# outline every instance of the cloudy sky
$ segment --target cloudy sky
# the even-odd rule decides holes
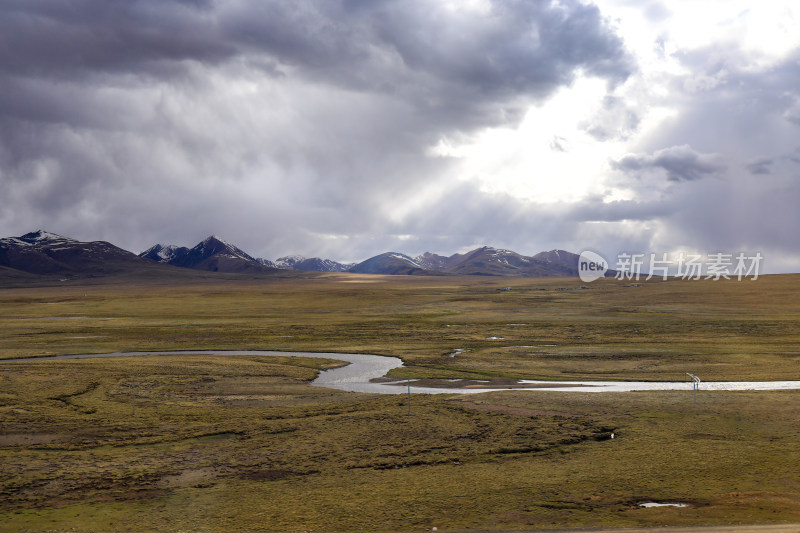
[[[107,240],[137,253],[157,242],[191,246],[213,233],[260,257],[275,258],[289,253],[356,261],[384,251],[455,253],[486,244],[530,254],[556,247],[575,251],[590,248],[612,257],[619,252],[762,252],[767,271],[800,271],[800,31],[800,5],[793,1],[697,0],[174,0],[2,0],[0,16],[0,236],[15,236],[40,228],[83,240]]]

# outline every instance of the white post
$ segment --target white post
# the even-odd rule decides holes
[[[411,402],[410,383],[410,379],[411,378],[407,379],[408,401],[408,414],[410,417],[411,413]]]
[[[685,373],[691,377],[693,381],[694,401],[695,405],[697,402],[697,392],[699,388],[699,383],[702,381],[695,375],[689,372]]]

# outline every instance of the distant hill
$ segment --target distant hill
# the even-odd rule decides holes
[[[311,258],[307,258],[294,264],[293,270],[304,271],[335,272],[345,272],[350,270],[356,264],[343,264],[329,259]]]
[[[0,239],[0,266],[29,274],[42,275],[54,274],[65,275],[95,276],[112,274],[135,270],[148,266],[150,262],[131,253],[104,241],[83,242],[42,230],[38,230],[21,236]]]
[[[172,266],[215,272],[232,273],[256,273],[275,272],[275,268],[261,263],[237,247],[215,236],[210,236],[192,248],[178,247],[170,245],[157,244],[139,255]]]
[[[400,274],[423,275],[435,273],[440,274],[498,276],[539,277],[578,276],[578,255],[561,250],[542,252],[532,257],[524,256],[513,251],[485,246],[463,254],[454,254],[449,257],[427,252],[414,258],[398,253],[384,253],[369,259],[353,267],[350,271],[354,272],[378,274]]]
[[[449,273],[465,275],[524,275],[530,272],[533,265],[532,259],[521,255],[513,251],[488,247],[482,247],[460,256],[445,270]]]
[[[0,266],[0,280],[11,282],[23,283],[36,281],[40,276],[27,272],[3,266]]]
[[[249,273],[268,272],[279,270],[313,271],[326,272],[346,272],[353,264],[343,264],[331,260],[316,258],[305,258],[301,256],[286,256],[273,261],[266,259],[253,257],[235,246],[215,236],[210,236],[194,247],[190,248],[158,244],[141,253],[140,257],[147,258],[162,263],[185,268],[218,272],[237,273]]]
[[[349,271],[354,273],[373,274],[404,275],[422,275],[429,274],[432,272],[427,270],[419,263],[410,257],[406,255],[394,252],[388,252],[373,257],[355,265]]]
[[[562,250],[550,250],[552,251],[541,252],[534,255],[532,259],[540,263],[546,264],[553,270],[562,272],[566,276],[578,276],[578,270],[580,255]]]
[[[345,272],[355,265],[354,263],[346,264],[340,263],[336,261],[314,257],[315,258],[307,258],[298,255],[282,257],[273,262],[265,259],[257,259],[263,264],[270,264],[277,268],[284,269],[303,271],[334,272]]]

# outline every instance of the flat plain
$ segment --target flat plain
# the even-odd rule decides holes
[[[339,363],[325,359],[182,355],[177,356],[0,363],[0,530],[206,530],[343,531],[496,530],[683,525],[782,524],[800,522],[800,392],[699,392],[695,403],[691,392],[580,393],[514,390],[476,395],[402,396],[382,396],[343,392],[307,385],[320,370]],[[236,349],[369,353],[401,357],[406,365],[391,372],[395,377],[507,381],[511,379],[684,380],[691,371],[707,381],[800,380],[800,275],[765,276],[755,281],[643,281],[540,279],[363,276],[342,274],[267,278],[208,276],[167,282],[137,277],[0,289],[0,358],[122,351]],[[640,508],[646,501],[684,503],[686,507]]]

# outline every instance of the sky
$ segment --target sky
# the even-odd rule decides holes
[[[662,253],[762,253],[766,272],[800,271],[800,109],[800,3],[788,1],[702,0],[561,0],[3,0],[0,13],[0,236],[17,236],[39,228],[81,240],[106,240],[137,253],[156,243],[192,246],[212,233],[259,257],[272,259],[291,254],[355,262],[386,251],[451,254],[489,245],[531,255],[547,249],[594,250],[612,258],[621,252]]]

